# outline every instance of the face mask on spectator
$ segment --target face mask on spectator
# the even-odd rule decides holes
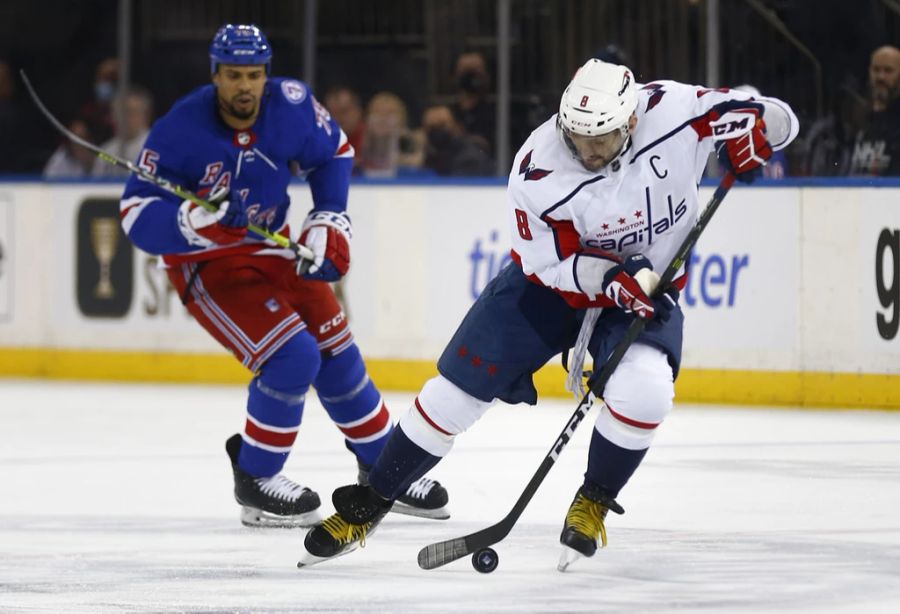
[[[469,70],[461,73],[457,78],[458,86],[463,90],[470,93],[483,93],[487,88],[487,75],[480,71],[473,70]]]
[[[442,149],[449,145],[453,140],[453,136],[448,129],[441,127],[435,127],[427,130],[426,134],[429,146],[435,149]]]
[[[115,94],[115,84],[108,81],[102,81],[95,83],[95,96],[98,101],[103,102],[107,102],[111,101]]]

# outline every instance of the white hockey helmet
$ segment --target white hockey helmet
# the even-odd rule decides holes
[[[578,70],[561,97],[558,117],[561,126],[566,132],[584,136],[594,136],[609,133],[617,129],[627,130],[629,120],[637,106],[637,94],[635,82],[631,71],[623,66],[611,64],[592,58]]]

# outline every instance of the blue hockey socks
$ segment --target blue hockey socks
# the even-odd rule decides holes
[[[281,472],[296,438],[302,418],[305,396],[312,380],[320,365],[320,357],[315,339],[308,333],[304,331],[291,338],[270,357],[257,376],[250,382],[247,406],[248,415],[237,465],[244,471],[256,477],[269,477]]]
[[[440,461],[441,457],[431,455],[408,438],[401,427],[397,427],[393,431],[385,446],[370,472],[368,477],[369,483],[377,493],[393,501],[403,494],[412,483],[422,477]]]
[[[391,433],[392,425],[390,415],[384,404],[380,394],[369,377],[357,346],[352,344],[336,356],[324,359],[319,373],[314,382],[319,398],[329,415],[344,435],[349,447],[365,467],[373,465]]]
[[[628,481],[642,461],[649,449],[631,450],[619,446],[611,442],[598,432],[596,427],[593,431],[589,450],[588,465],[585,475],[585,485],[596,487],[614,499]]]

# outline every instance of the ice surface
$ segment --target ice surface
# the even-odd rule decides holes
[[[467,558],[427,573],[416,566],[416,553],[426,543],[463,535],[498,521],[508,511],[575,407],[574,401],[542,401],[537,408],[499,405],[457,441],[454,451],[432,473],[451,490],[451,520],[435,521],[390,515],[363,550],[304,571],[296,569],[303,531],[246,529],[239,524],[224,440],[243,426],[243,387],[151,386],[0,380],[0,612],[666,612],[900,612],[900,413],[677,406],[637,474],[618,498],[628,513],[608,519],[609,548],[575,563],[565,575],[556,571],[560,524],[583,471],[592,416],[588,416],[511,534],[497,546],[500,567],[490,576],[476,573]],[[332,489],[355,479],[355,462],[317,401],[310,400],[287,475],[316,488],[327,502]],[[413,395],[389,394],[387,400],[396,418],[405,411]]]

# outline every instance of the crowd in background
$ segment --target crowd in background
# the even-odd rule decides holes
[[[333,86],[317,94],[347,134],[356,151],[354,174],[365,177],[388,178],[419,175],[452,176],[491,176],[497,174],[495,109],[492,78],[485,56],[477,51],[464,51],[455,60],[454,75],[457,86],[453,102],[427,105],[419,118],[410,117],[405,102],[392,91],[380,91],[364,101],[351,84]],[[872,51],[865,91],[843,91],[833,111],[806,126],[792,156],[778,155],[765,170],[770,180],[791,176],[900,176],[900,49],[886,44]],[[114,154],[130,160],[136,159],[155,116],[153,95],[145,88],[135,85],[119,93],[119,60],[107,57],[96,66],[92,96],[77,107],[78,111],[64,121],[72,132]],[[29,122],[36,121],[33,109],[27,109],[11,65],[0,57],[0,165],[0,173],[35,170],[27,149]],[[127,173],[99,160],[94,154],[62,138],[58,147],[49,158],[39,162],[46,178],[114,177]],[[616,47],[606,47],[595,55],[603,60],[627,64],[627,56]],[[752,85],[734,85],[738,89],[759,93]],[[712,164],[709,174],[717,174]]]

